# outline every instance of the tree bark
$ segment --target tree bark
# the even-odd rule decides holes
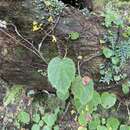
[[[80,62],[80,71],[82,76],[86,75],[92,77],[96,83],[99,81],[99,65],[105,61],[100,54],[100,49],[99,40],[102,36],[105,31],[101,24],[103,18],[92,15],[94,16],[85,17],[80,11],[71,7],[65,7],[60,15],[55,18],[55,24],[50,24],[52,25],[47,26],[42,30],[35,32],[32,31],[31,26],[32,22],[36,19],[37,15],[30,5],[30,7],[21,6],[22,2],[14,2],[17,7],[11,5],[13,4],[4,1],[4,3],[0,2],[0,9],[1,19],[6,19],[15,25],[18,29],[18,31],[25,39],[21,38],[11,25],[7,25],[7,29],[0,28],[0,74],[1,78],[2,78],[10,83],[15,84],[22,84],[30,89],[38,89],[42,90],[45,89],[52,92],[53,90],[50,84],[47,80],[47,76],[45,75],[44,76],[39,73],[38,70],[42,70],[45,74],[46,72],[47,68],[47,64],[40,58],[28,49],[33,47],[26,42],[26,38],[29,42],[33,42],[33,46],[37,48],[39,43],[41,42],[42,38],[46,37],[43,42],[41,50],[45,59],[49,62],[52,58],[59,55],[64,56],[67,49],[67,56],[73,59],[76,65],[78,64],[78,56],[82,56],[84,58]],[[68,38],[68,34],[72,32],[77,32],[80,34],[80,38],[74,41]],[[55,35],[57,39],[57,43],[52,43],[52,36],[50,35]],[[94,85],[97,87],[103,86],[102,84],[98,84]],[[45,32],[49,29],[48,36]],[[23,47],[25,45],[28,47]]]

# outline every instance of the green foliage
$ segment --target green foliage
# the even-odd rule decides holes
[[[101,104],[105,109],[109,109],[111,107],[115,105],[116,101],[116,96],[113,94],[107,93],[109,92],[104,92],[103,94],[102,92],[101,99]]]
[[[121,125],[120,128],[120,130],[130,130],[130,126],[126,125]]]
[[[57,119],[57,115],[59,111],[59,108],[57,108],[56,110],[55,108],[55,113],[46,113],[43,118],[42,118],[44,122],[45,122],[48,127],[52,128],[52,127],[55,123]]]
[[[98,117],[94,118],[89,124],[89,129],[92,130],[96,130],[98,128],[96,127],[100,125],[100,118]]]
[[[103,54],[104,54],[106,58],[110,58],[113,54],[113,51],[110,49],[106,47],[104,48],[103,49]]]
[[[130,85],[129,81],[122,84],[122,90],[124,94],[128,94],[129,93]]]
[[[91,79],[87,85],[83,85],[83,83],[81,77],[77,76],[79,77],[76,77],[72,84],[71,90],[73,95],[74,95],[75,104],[79,104],[79,108],[79,110],[81,106],[82,108],[82,105],[86,105],[93,97],[94,90],[93,86],[93,82]],[[78,108],[78,105],[76,105],[77,106]]]
[[[54,130],[59,130],[59,126],[57,124],[55,127],[54,125]]]
[[[102,104],[101,103],[101,98],[99,93],[95,91],[94,91],[92,100],[89,101],[86,106],[86,111],[92,113],[92,112],[97,110],[98,105]]]
[[[19,101],[23,91],[23,86],[21,85],[15,85],[10,88],[12,89],[8,89],[6,93],[6,95],[3,101],[4,105],[4,106],[8,106],[7,105],[15,103]]]
[[[42,120],[40,120],[38,125],[41,127],[44,125],[44,121]]]
[[[120,49],[117,49],[117,55],[119,56],[120,60],[120,64],[123,65],[124,65],[130,56],[130,40],[122,42],[121,42],[120,46],[118,48]]]
[[[69,33],[69,38],[72,40],[77,40],[80,36],[81,35],[77,32],[73,32]]]
[[[97,128],[97,130],[106,130],[108,129],[104,126],[100,126],[100,124]]]
[[[114,117],[110,117],[109,112],[109,108],[111,111],[115,104],[117,99],[115,95],[111,93],[105,92],[98,92],[94,90],[94,83],[92,79],[91,79],[85,84],[82,77],[78,75],[76,75],[76,71],[75,64],[72,59],[66,57],[62,58],[58,57],[54,57],[48,65],[47,74],[48,75],[44,74],[42,70],[39,70],[43,76],[48,76],[48,79],[52,86],[52,87],[56,89],[56,94],[49,93],[44,91],[46,93],[44,96],[39,94],[41,97],[36,99],[35,105],[33,104],[32,106],[35,112],[33,113],[28,113],[23,110],[19,111],[16,119],[16,123],[19,129],[27,124],[31,125],[31,130],[60,130],[59,126],[56,124],[58,117],[62,115],[64,110],[67,111],[72,108],[75,112],[73,116],[75,116],[75,121],[78,121],[79,126],[78,130],[118,130],[116,129],[125,130],[130,130],[130,127],[126,125],[120,125],[120,121]],[[119,13],[119,11],[114,9],[112,6],[108,5],[103,15],[104,19],[104,24],[107,29],[111,29],[112,31],[108,30],[108,33],[104,35],[103,39],[100,39],[103,57],[106,58],[105,62],[100,67],[100,71],[101,77],[100,81],[109,84],[114,81],[116,83],[126,78],[126,74],[122,73],[122,69],[127,62],[130,56],[130,40],[128,40],[130,33],[129,27],[124,27],[124,20]],[[63,8],[63,4],[57,0],[45,0],[47,1],[42,1],[49,11],[48,17],[54,22],[53,16],[58,14]],[[15,98],[20,98],[23,91],[23,87],[18,85],[14,87],[6,94],[4,101],[4,107],[15,102]],[[79,39],[80,35],[78,32],[73,32],[69,33],[69,40],[75,40]],[[129,94],[129,83],[123,83],[122,88],[124,94]],[[116,31],[123,28],[124,32],[124,37],[126,34],[125,40]],[[66,101],[72,102],[71,107],[65,108],[66,99],[69,99]],[[31,96],[35,99],[35,92],[30,92],[27,96]],[[38,5],[41,5],[41,1],[37,0]],[[43,108],[43,104],[45,105]]]
[[[48,66],[48,79],[51,83],[53,87],[57,90],[59,95],[61,94],[65,94],[63,95],[64,97],[64,99],[66,99],[65,96],[67,96],[68,91],[70,87],[72,81],[74,80],[76,71],[74,62],[70,59],[68,58],[64,58],[62,59],[58,57],[54,57],[56,58],[53,58],[50,62]],[[60,96],[59,97],[60,99]]]
[[[103,14],[104,20],[105,21],[104,25],[108,28],[109,28],[107,35],[105,33],[103,41],[101,39],[103,46],[102,52],[106,59],[107,59],[105,63],[104,64],[100,66],[100,70],[101,78],[100,80],[101,82],[110,84],[111,81],[119,82],[120,80],[124,80],[127,76],[126,74],[122,72],[123,68],[130,56],[130,47],[129,32],[129,27],[125,25],[125,22],[126,20],[122,18],[121,13],[120,15],[119,10],[114,8],[111,2],[110,1],[107,5]],[[118,30],[121,29],[126,31],[124,32],[122,32],[122,34],[118,35],[118,33],[121,33],[121,32],[116,32],[114,29],[114,28]],[[124,36],[125,37],[125,41],[122,36],[120,40],[121,35]]]
[[[120,61],[119,57],[117,57],[115,56],[111,58],[111,61],[113,65],[117,65],[121,62]]]
[[[101,15],[105,17],[105,21],[104,19],[105,23],[106,24],[104,24],[107,28],[112,26],[113,22],[116,26],[123,27],[124,26],[124,22],[121,16],[118,12],[118,10],[115,10],[112,5],[110,1],[106,6],[105,11],[105,12]]]
[[[51,130],[51,128],[50,127],[46,125],[46,126],[43,127],[43,130]]]
[[[34,113],[32,120],[36,123],[38,123],[40,120],[40,114],[36,113],[35,115]]]
[[[33,130],[40,130],[40,126],[37,124],[33,124],[32,128],[30,129]]]
[[[86,114],[85,112],[82,112],[78,118],[78,121],[81,126],[83,126],[87,125]]]
[[[47,0],[43,2],[45,3],[45,4],[48,8],[52,8],[50,10],[51,15],[58,15],[62,10],[64,6],[64,5],[61,1],[55,0]]]
[[[112,81],[120,82],[118,81],[123,80],[128,76],[126,74],[122,72],[123,68],[130,56],[130,40],[125,40],[121,41],[120,40],[118,44],[116,43],[118,38],[116,37],[118,36],[113,33],[109,32],[108,35],[104,35],[104,40],[102,41],[105,41],[104,46],[102,50],[103,54],[106,58],[107,59],[105,63],[100,65],[100,71],[101,77],[100,82],[102,82],[110,84],[111,80]]]
[[[59,99],[62,99],[60,100],[65,101],[69,96],[69,91],[65,92],[64,93],[57,90],[56,93]]]
[[[111,117],[107,119],[107,128],[110,129],[111,128],[113,130],[117,130],[119,126],[120,123],[117,118]]]
[[[44,122],[48,125],[46,126],[52,127],[54,125],[57,118],[54,114],[46,113],[44,117],[43,118]]]
[[[25,124],[28,124],[30,121],[30,115],[28,113],[24,111],[20,111],[18,114],[17,118],[18,122]]]

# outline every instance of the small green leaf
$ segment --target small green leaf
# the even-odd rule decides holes
[[[34,113],[32,120],[36,123],[38,123],[40,120],[40,114],[36,113],[35,115]]]
[[[113,94],[107,93],[109,92],[104,92],[103,94],[102,92],[101,99],[101,104],[105,109],[109,109],[111,107],[115,105],[116,100],[116,96]]]
[[[130,126],[126,125],[120,125],[120,130],[130,130]]]
[[[21,126],[19,122],[16,120],[14,123],[15,126],[19,129],[20,129],[20,125]],[[3,130],[3,129],[2,128],[2,130]]]
[[[102,117],[101,122],[104,126],[106,123],[106,119],[104,118],[103,119]]]
[[[97,126],[97,130],[106,130],[108,129],[104,126]]]
[[[54,130],[59,130],[59,126],[57,124],[55,127],[54,125]]]
[[[98,126],[100,125],[100,119],[98,118],[96,118],[92,120],[89,124],[89,129],[91,130],[95,130],[97,127]]]
[[[113,54],[113,51],[110,49],[106,47],[104,48],[103,49],[103,54],[104,54],[106,58],[110,58]]]
[[[85,126],[87,123],[86,117],[86,113],[81,113],[79,117],[78,116],[78,121],[80,125]]]
[[[44,124],[43,120],[40,120],[39,122],[39,126],[42,127]]]
[[[54,57],[56,58],[53,58],[50,62],[48,66],[48,78],[53,87],[55,88],[62,93],[67,93],[68,90],[70,86],[72,81],[74,80],[76,71],[74,62],[69,58],[64,58],[62,59],[58,57]]]
[[[40,130],[40,126],[37,124],[33,124],[32,128],[30,129],[33,130]]]
[[[111,59],[113,64],[116,65],[118,65],[120,61],[121,60],[117,57],[112,57]]]
[[[107,126],[108,128],[112,128],[112,130],[117,130],[119,126],[120,123],[119,122],[117,118],[111,117],[107,119]]]
[[[30,117],[29,113],[28,113],[24,111],[20,111],[17,117],[17,120],[22,123],[27,124],[30,122]]]
[[[69,33],[69,38],[72,40],[77,40],[80,36],[81,35],[77,32],[73,32]]]
[[[128,94],[129,92],[129,85],[127,84],[123,84],[122,86],[122,90],[124,94]]]
[[[48,126],[51,128],[55,123],[57,119],[57,115],[50,113],[46,113],[43,118],[44,121],[47,125]]]
[[[43,127],[43,130],[52,130],[50,127],[46,125],[46,126]]]
[[[120,81],[121,79],[120,75],[114,75],[114,80],[116,81]]]

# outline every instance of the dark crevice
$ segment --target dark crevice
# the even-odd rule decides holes
[[[88,8],[89,11],[92,11],[93,9],[93,5],[92,0],[59,0],[68,5],[70,5],[81,10],[81,9]]]

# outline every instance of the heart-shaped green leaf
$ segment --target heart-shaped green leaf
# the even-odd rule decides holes
[[[113,94],[107,93],[109,92],[104,92],[103,94],[102,92],[101,99],[101,104],[105,109],[109,109],[110,107],[114,106],[114,105],[116,101],[116,96]]]
[[[64,58],[62,59],[58,57],[54,57],[56,58],[53,58],[50,62],[48,66],[48,78],[53,87],[55,88],[62,93],[66,93],[68,90],[70,86],[72,81],[74,80],[76,71],[74,62],[69,58]]]
[[[92,80],[89,81],[88,84],[84,85],[83,84],[81,77],[75,77],[77,78],[73,81],[72,86],[72,88],[71,89],[75,99],[79,102],[79,100],[82,105],[86,105],[93,97],[94,88],[93,87],[94,85]]]

